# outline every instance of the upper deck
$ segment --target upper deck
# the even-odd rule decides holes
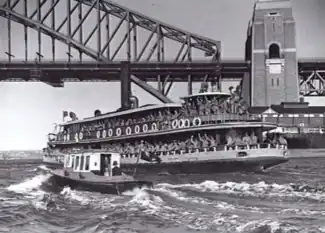
[[[202,88],[200,93],[182,97],[183,103],[172,103],[160,105],[150,105],[124,111],[120,111],[87,118],[82,120],[75,120],[61,124],[61,132],[57,134],[57,138],[51,141],[55,144],[66,143],[77,143],[96,140],[128,139],[135,137],[141,137],[147,135],[153,135],[158,132],[162,134],[170,132],[197,131],[208,126],[211,128],[224,128],[226,123],[247,122],[260,122],[259,118],[248,114],[246,106],[236,92],[228,93],[216,91],[212,91]]]
[[[119,111],[103,114],[99,116],[95,116],[86,118],[80,120],[70,121],[60,124],[60,126],[66,126],[74,124],[78,124],[87,123],[99,120],[103,120],[109,118],[114,118],[123,116],[127,116],[133,114],[135,114],[141,112],[157,110],[169,108],[176,109],[178,109],[182,107],[182,103],[166,103],[168,104],[154,105],[149,105],[133,109],[126,110],[124,111]]]

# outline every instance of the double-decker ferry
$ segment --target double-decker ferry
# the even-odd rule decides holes
[[[281,140],[263,143],[263,132],[277,128],[276,124],[263,121],[249,114],[245,105],[236,94],[220,92],[203,92],[181,98],[182,103],[174,103],[155,105],[135,106],[131,109],[102,114],[96,109],[95,116],[79,120],[75,118],[59,125],[59,131],[52,135],[48,143],[52,158],[52,163],[48,158],[45,162],[53,167],[63,166],[58,159],[54,159],[53,155],[61,156],[78,151],[104,150],[117,152],[121,154],[121,168],[123,173],[132,174],[136,168],[137,174],[198,174],[265,169],[288,161],[286,144]]]

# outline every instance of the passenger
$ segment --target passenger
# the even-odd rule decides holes
[[[198,143],[199,142],[195,139],[193,135],[192,134],[190,141],[192,145],[192,149],[195,149],[199,148]]]
[[[234,145],[235,143],[235,142],[231,136],[229,135],[227,138],[227,146],[229,146],[229,147]]]
[[[174,142],[168,144],[168,151],[174,151],[175,149],[176,140],[172,141]]]
[[[258,144],[258,140],[254,132],[252,132],[251,135],[251,145],[257,145]]]
[[[108,157],[105,157],[104,162],[104,176],[109,176],[109,161]]]
[[[240,136],[238,134],[235,138],[235,142],[234,142],[236,146],[240,146],[243,145],[243,141],[242,141]]]
[[[210,147],[209,146],[209,142],[208,138],[206,134],[205,134],[202,138],[200,134],[198,134],[199,138],[200,141],[203,149]]]
[[[253,142],[252,141],[251,137],[249,137],[247,132],[246,132],[244,137],[243,138],[243,143],[247,145],[249,145]]]
[[[121,169],[119,168],[121,167],[118,167],[117,161],[114,161],[113,164],[112,172],[112,176],[120,176],[122,173]]]
[[[198,114],[201,116],[205,115],[205,105],[203,99],[199,98],[197,98],[197,104]]]
[[[278,139],[279,135],[277,134],[273,134],[273,139],[272,137],[271,145],[274,146],[278,144]]]
[[[280,145],[283,146],[287,146],[287,140],[281,135],[280,135],[278,140]]]
[[[210,143],[210,148],[217,147],[218,145],[217,140],[215,140],[213,136],[211,136],[209,137],[208,135],[208,139]]]
[[[180,150],[185,151],[186,149],[186,141],[179,141],[179,146]]]

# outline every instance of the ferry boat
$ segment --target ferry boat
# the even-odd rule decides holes
[[[63,187],[69,186],[73,189],[98,192],[108,194],[115,194],[119,195],[128,190],[145,187],[151,188],[154,184],[149,181],[145,181],[137,180],[132,177],[125,174],[120,171],[120,154],[107,151],[84,151],[81,153],[70,153],[65,155],[63,169],[56,169],[51,171],[53,177],[51,177],[51,182],[58,186]]]
[[[198,174],[266,169],[288,161],[288,153],[286,145],[263,143],[263,132],[277,128],[277,124],[266,122],[249,114],[245,106],[235,94],[230,93],[206,91],[181,98],[184,103],[174,103],[155,105],[148,105],[140,107],[135,105],[133,109],[102,114],[96,110],[95,116],[80,120],[75,119],[61,124],[53,140],[48,143],[51,151],[58,151],[55,153],[68,154],[72,151],[80,151],[92,149],[115,151],[121,153],[121,170],[127,174],[132,174],[136,167],[138,174]],[[62,166],[62,163],[57,163],[53,166]]]

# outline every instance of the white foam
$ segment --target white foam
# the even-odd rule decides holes
[[[62,195],[66,198],[72,200],[78,201],[79,202],[83,205],[86,205],[90,203],[91,201],[91,199],[87,197],[88,196],[82,194],[82,192],[77,191],[73,190],[72,191],[70,187],[64,187],[62,191],[59,193]]]
[[[46,171],[50,171],[52,170],[45,165],[41,165],[36,168]]]
[[[42,184],[44,182],[48,180],[51,176],[50,174],[41,174],[28,179],[20,183],[11,185],[8,187],[7,188],[8,191],[10,191],[22,194],[28,194],[33,195],[33,194],[37,195],[39,192],[43,193],[45,193],[38,189]]]
[[[183,188],[188,189],[192,189],[199,192],[211,192],[220,193],[231,194],[239,196],[254,196],[275,197],[306,198],[314,200],[325,200],[325,193],[321,192],[303,192],[295,191],[290,184],[286,184],[280,185],[275,183],[271,184],[268,184],[263,181],[257,183],[251,184],[244,182],[239,183],[233,182],[227,182],[219,183],[215,181],[205,181],[199,184],[189,184],[173,185],[165,183],[158,185],[173,189]]]
[[[275,233],[276,231],[281,229],[280,227],[280,223],[276,221],[268,220],[255,220],[244,224],[236,228],[237,233],[238,232],[241,232],[249,230],[252,230],[258,227],[264,226],[266,225],[270,227],[271,233]]]

